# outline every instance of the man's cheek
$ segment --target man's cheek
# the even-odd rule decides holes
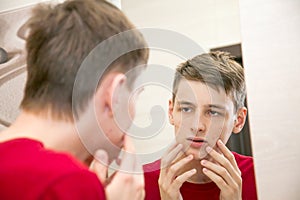
[[[208,144],[212,147],[214,147],[216,143],[217,140],[222,137],[223,125],[212,124],[207,131],[206,136],[205,135],[207,142],[208,140]]]
[[[136,103],[134,100],[131,100],[129,104],[129,116],[132,121],[133,121],[135,117],[136,111],[135,107]]]
[[[181,125],[179,126],[175,126],[175,131],[176,139],[179,143],[179,141],[181,142],[186,141],[184,140],[188,137],[189,133],[190,132],[188,127]]]

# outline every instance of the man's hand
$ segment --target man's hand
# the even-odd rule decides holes
[[[160,173],[159,180],[158,180],[161,198],[163,200],[175,200],[182,199],[182,197],[180,193],[180,188],[185,181],[186,181],[192,176],[196,173],[196,169],[194,169],[184,172],[180,174],[180,171],[184,165],[193,160],[193,156],[192,155],[182,158],[179,161],[178,158],[182,156],[182,151],[181,153],[182,145],[180,144],[176,145],[173,145],[162,158],[161,163],[161,169]]]
[[[142,172],[142,166],[138,164],[136,157],[134,154],[135,152],[133,145],[127,136],[125,142],[124,149],[125,151],[121,160],[120,169],[113,174],[113,178],[111,180],[107,180],[108,160],[108,156],[106,152],[102,150],[97,150],[96,155],[97,159],[94,159],[91,168],[97,175],[101,182],[106,185],[105,190],[107,200],[143,200],[145,196],[144,185],[144,176]]]
[[[209,147],[206,149],[209,154],[216,162],[216,163],[211,162],[207,160],[202,160],[201,163],[203,167],[203,173],[211,179],[221,190],[220,197],[221,200],[241,200],[242,186],[242,182],[241,173],[235,160],[234,156],[224,144],[221,140],[218,140],[217,145],[223,155],[222,155],[216,151]]]

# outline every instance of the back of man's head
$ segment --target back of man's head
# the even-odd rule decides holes
[[[134,29],[133,25],[119,9],[104,0],[75,0],[56,5],[40,5],[33,10],[33,14],[31,18],[28,22],[29,33],[26,46],[28,55],[27,60],[27,65],[28,75],[26,84],[24,97],[21,106],[23,110],[36,113],[51,113],[51,116],[59,119],[72,120],[72,94],[77,73],[83,61],[88,55],[97,45],[111,37],[122,32]],[[117,71],[125,73],[139,64],[145,64],[148,59],[148,51],[146,43],[140,32],[136,30],[128,31],[125,44],[142,47],[124,54],[112,62],[106,69],[99,62],[99,67],[88,69],[91,75],[109,71]],[[79,95],[77,100],[73,106],[76,116],[88,102],[94,94],[96,88],[92,85],[87,83],[82,94]],[[100,54],[96,57],[103,58],[116,52],[114,52],[118,47],[118,40],[112,40],[113,43],[105,50],[105,54]]]

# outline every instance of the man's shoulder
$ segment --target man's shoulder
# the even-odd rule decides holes
[[[243,173],[244,171],[244,173],[250,170],[252,170],[252,172],[254,168],[253,157],[240,154],[236,153],[237,152],[232,152],[238,165],[238,166]]]
[[[1,155],[0,161],[3,167],[17,170],[18,169],[29,170],[29,172],[31,167],[36,172],[43,171],[47,171],[48,174],[53,172],[57,173],[62,172],[60,173],[69,172],[75,170],[88,169],[81,162],[74,157],[67,153],[57,152],[50,149],[45,148],[41,142],[34,140],[26,138],[20,138],[0,143],[0,151]]]
[[[88,168],[75,158],[67,153],[62,153],[47,149],[40,142],[28,139],[17,139],[1,143],[0,144],[0,152],[1,156],[0,161],[1,166],[0,173],[1,178],[0,182],[0,186],[5,186],[7,192],[1,194],[12,199],[18,199],[19,195],[24,196],[29,195],[27,199],[34,199],[46,195],[60,196],[71,192],[74,197],[80,195],[88,193],[94,191],[94,194],[104,194],[104,191],[96,175],[88,170]],[[23,187],[17,189],[17,193],[8,192],[16,190],[16,182]],[[0,193],[0,198],[2,197]]]
[[[59,196],[59,199],[75,199],[73,200],[80,199],[105,199],[105,193],[104,188],[98,179],[96,175],[92,173],[87,170],[82,169],[75,171],[68,173],[59,176],[61,177],[57,177],[46,185],[41,192],[40,199],[55,199]]]

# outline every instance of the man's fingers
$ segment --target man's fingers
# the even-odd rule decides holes
[[[219,139],[218,144],[219,148],[221,151],[223,155],[217,152],[213,149],[209,147],[208,146],[207,151],[212,158],[221,166],[221,168],[218,166],[208,161],[201,161],[202,165],[208,168],[209,172],[213,172],[221,178],[230,185],[232,186],[236,186],[236,184],[240,185],[241,181],[241,173],[236,163],[234,156],[220,140]],[[211,164],[211,166],[209,166],[202,163],[204,162],[207,164]],[[220,181],[218,176],[216,179]]]
[[[167,152],[169,153],[167,154],[166,154],[162,157],[161,162],[161,168],[159,181],[162,182],[161,180],[164,179],[163,183],[168,185],[171,184],[171,183],[173,179],[169,177],[168,170],[169,168],[172,163],[173,161],[174,163],[174,158],[178,155],[182,148],[182,145],[180,144],[176,144],[176,145],[171,147]]]
[[[226,157],[217,152],[213,149],[211,147],[207,147],[207,149],[206,149],[210,156],[216,161],[217,161],[217,163],[224,167],[231,175],[235,176],[239,171],[239,169],[236,169]]]
[[[145,190],[143,190],[137,193],[137,198],[135,199],[140,200],[144,200],[145,198]]]
[[[166,175],[168,179],[173,180],[177,175],[179,170],[183,168],[185,164],[186,165],[189,162],[193,160],[193,155],[188,155],[190,156],[187,156],[183,158],[168,168],[167,174]]]
[[[121,151],[122,155],[120,167],[121,172],[122,171],[131,172],[135,170],[136,163],[135,150],[134,146],[130,138],[126,135],[125,134],[124,143],[124,150],[122,153]]]
[[[192,170],[187,171],[176,177],[176,179],[172,180],[172,182],[168,184],[165,183],[165,181],[161,182],[159,186],[161,197],[161,199],[178,199],[182,200],[182,197],[180,193],[180,189],[183,183],[185,182],[196,173],[196,169],[192,169]]]
[[[131,153],[135,153],[135,148],[133,143],[129,136],[125,135],[124,138],[124,150]]]
[[[232,153],[225,145],[221,140],[218,140],[217,144],[219,148],[224,155],[229,161],[234,168],[239,174],[240,175],[241,173],[238,166],[233,154]]]
[[[103,150],[97,150],[94,156],[95,158],[90,166],[90,170],[94,172],[98,177],[103,184],[105,183],[107,175],[108,167],[108,157],[107,153]]]
[[[227,188],[228,188],[226,183],[223,178],[216,174],[212,171],[206,168],[203,168],[203,173],[207,176],[219,187],[221,191],[227,190]]]
[[[114,172],[114,173],[109,176],[106,180],[105,185],[109,185],[112,181],[116,175],[117,173],[117,171]]]
[[[135,159],[135,165],[134,172],[133,172],[137,182],[137,184],[142,185],[143,185],[143,188],[145,183],[144,179],[144,175],[143,168],[141,162],[140,163],[137,157]]]
[[[166,152],[165,155],[169,154],[178,144],[176,141],[173,141],[170,145],[170,148],[169,146]]]
[[[177,177],[176,178],[173,182],[172,186],[171,186],[173,190],[178,191],[184,182],[185,182],[191,177],[195,174],[196,174],[197,170],[195,169],[191,169],[193,170],[190,170],[184,173]]]
[[[174,147],[176,148],[174,148],[167,154],[165,154],[162,158],[162,162],[161,160],[162,164],[161,162],[162,166],[161,167],[163,168],[167,166],[172,163],[181,151],[183,146],[181,145],[183,144],[179,144]]]
[[[175,163],[176,164],[175,158],[180,154],[182,148],[182,144],[177,144],[172,146],[171,146],[167,152],[169,154],[166,154],[162,157],[161,162],[161,169],[160,173],[159,182],[160,184],[169,185],[170,185],[174,178],[174,173],[169,173],[169,168],[173,166],[170,166]]]
[[[206,160],[202,160],[201,163],[204,167],[208,169],[225,180],[225,182],[229,185],[233,185],[235,184],[235,180],[234,182],[232,175],[231,177],[231,174],[229,174],[228,170],[222,166],[216,164]]]

